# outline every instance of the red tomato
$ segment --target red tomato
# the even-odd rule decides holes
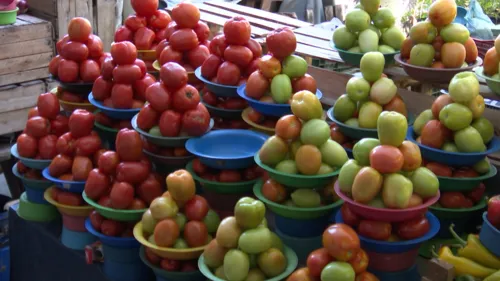
[[[177,22],[173,21],[168,24],[166,32],[165,37],[165,38],[168,41],[170,37],[175,31],[179,30],[179,28],[176,23]]]
[[[266,36],[266,42],[269,52],[273,54],[276,58],[282,59],[294,53],[297,45],[296,39],[295,35],[291,29],[287,27],[283,27],[272,31]]]
[[[73,138],[78,138],[89,135],[92,131],[94,124],[95,118],[93,114],[85,110],[81,109],[76,109],[71,115],[69,119],[69,129],[71,134]]]
[[[294,93],[304,90],[307,90],[313,93],[316,93],[317,89],[317,85],[316,81],[311,75],[307,74],[305,74],[305,75],[292,81],[292,88]]]
[[[137,193],[139,197],[149,205],[155,198],[160,197],[162,193],[163,195],[164,190],[160,182],[155,176],[154,174],[150,174],[146,180],[140,184],[137,188]]]
[[[104,217],[101,216],[97,211],[93,210],[89,216],[92,227],[96,230],[100,232],[102,223],[104,221]]]
[[[38,142],[38,146],[39,154],[42,159],[50,159],[54,158],[57,154],[56,144],[58,139],[58,137],[54,135],[47,135],[41,138],[40,138]]]
[[[204,134],[208,130],[210,122],[210,116],[203,104],[199,103],[196,109],[187,111],[183,114],[182,119],[182,131],[186,132],[190,136],[200,136]]]
[[[102,66],[105,60],[110,59],[112,59],[111,54],[109,52],[105,52],[105,54],[104,52],[98,60],[97,60],[99,64],[100,65]]]
[[[101,74],[104,80],[111,81],[113,78],[113,71],[116,65],[114,62],[115,61],[111,58],[106,58],[101,66]]]
[[[485,187],[484,183],[480,183],[478,186],[471,191],[465,195],[473,201],[473,203],[477,203],[482,200],[485,192],[486,187]]]
[[[471,178],[478,177],[479,175],[476,171],[471,168],[467,167],[465,167],[454,171],[452,176],[458,178]]]
[[[256,40],[251,38],[251,40],[250,38],[245,46],[251,50],[254,59],[259,58],[262,56],[262,46]]]
[[[224,59],[237,65],[240,67],[244,68],[248,66],[253,59],[253,55],[252,51],[248,48],[244,46],[240,46],[230,45],[225,49],[224,54]]]
[[[177,24],[181,28],[195,28],[200,20],[200,12],[197,6],[191,3],[187,2],[181,2],[175,6],[172,10],[172,18]]]
[[[175,50],[170,46],[166,46],[162,51],[160,55],[159,60],[160,64],[163,65],[169,62],[172,62],[181,63],[183,59],[183,54],[179,51]]]
[[[151,249],[147,248],[145,248],[145,256],[148,261],[154,265],[159,265],[162,260],[159,256],[154,253]]]
[[[109,236],[116,237],[120,236],[125,229],[125,226],[120,222],[112,220],[108,220],[106,219],[102,222],[101,227],[101,231],[104,235]]]
[[[69,118],[63,115],[58,115],[55,119],[51,121],[51,134],[53,134],[57,136],[58,137],[69,131],[69,125],[68,127]]]
[[[134,38],[134,42],[138,50],[150,50],[152,46],[153,42],[155,38],[155,32],[152,30],[146,27],[140,27],[135,33]]]
[[[142,16],[148,18],[154,15],[156,11],[157,10],[158,10],[159,1],[157,0],[131,0],[131,4],[133,9],[137,14],[137,15]]]
[[[27,122],[25,130],[26,134],[35,138],[39,138],[48,135],[50,132],[50,123],[48,119],[43,117],[38,116],[30,118]]]
[[[150,172],[149,167],[139,162],[120,162],[116,168],[116,180],[121,182],[125,182],[129,183],[133,185],[138,184],[142,182],[148,178]]]
[[[78,42],[74,41],[70,41],[63,45],[62,47],[62,51],[61,55],[64,59],[78,62],[82,62],[88,58],[89,52],[88,48],[85,44]]]
[[[62,50],[62,46],[63,46],[68,42],[70,41],[69,35],[67,34],[65,35],[64,36],[64,37],[57,41],[56,46],[56,50],[59,55],[60,55]]]
[[[49,166],[48,171],[50,175],[54,177],[58,177],[66,173],[71,171],[73,161],[70,157],[65,155],[60,154],[55,157],[54,158]]]
[[[426,123],[422,130],[421,139],[422,144],[430,147],[440,149],[451,134],[451,131],[443,125],[440,121],[436,120],[431,120]]]
[[[131,64],[127,65],[119,65],[115,67],[113,71],[113,75],[114,83],[125,84],[130,84],[138,80],[142,77],[142,72],[139,66],[138,66],[134,64]]]
[[[134,32],[132,30],[125,26],[120,26],[116,31],[114,37],[114,41],[115,43],[122,42],[132,41],[133,39]]]
[[[182,66],[177,63],[173,62],[169,62],[164,64],[163,64],[160,70],[160,79],[168,89],[175,90],[185,86],[187,84],[188,76],[187,72]]]
[[[80,76],[82,81],[85,82],[94,82],[100,75],[101,69],[99,65],[96,61],[92,60],[86,60],[81,63],[79,73],[80,71]]]
[[[248,118],[251,119],[249,120],[255,123],[260,124],[263,122],[264,122],[265,118],[263,115],[251,108],[251,109],[248,114]]]
[[[246,87],[246,92],[247,96],[257,100],[263,97],[269,90],[270,84],[269,79],[264,76],[260,71],[255,71],[248,76],[248,81]]]
[[[224,61],[220,66],[217,72],[217,79],[218,83],[225,85],[233,85],[231,86],[237,85],[240,79],[241,75],[240,69],[237,65],[230,62]]]
[[[463,208],[472,208],[474,206],[474,202],[471,200],[473,199],[467,198],[466,197],[464,203]]]
[[[83,137],[79,138],[76,142],[76,155],[91,157],[93,155],[101,148],[101,140],[99,136],[97,135],[90,135]]]
[[[138,114],[137,121],[137,126],[141,129],[147,131],[157,124],[158,123],[159,115],[151,106],[149,103],[142,108]]]
[[[92,162],[88,157],[80,156],[76,156],[73,161],[72,170],[73,179],[76,181],[86,181],[91,170],[92,170],[93,166]]]
[[[421,217],[410,221],[400,222],[402,223],[397,224],[396,229],[397,234],[399,238],[406,240],[410,240],[415,239],[421,237],[427,233],[430,229],[430,225],[428,221],[425,217]]]
[[[156,56],[158,60],[159,58],[161,53],[168,45],[168,41],[166,39],[162,39],[157,45],[155,49],[156,53]],[[158,33],[157,35],[157,40],[158,38]]]
[[[60,81],[68,83],[74,82],[78,81],[79,77],[79,66],[77,62],[69,60],[63,59],[59,60],[58,74],[57,76]]]
[[[70,40],[79,42],[86,43],[88,39],[92,32],[92,27],[89,21],[86,19],[82,17],[76,17],[71,19],[68,25],[68,32],[69,38]]]
[[[148,19],[149,24],[152,28],[159,29],[163,29],[167,27],[168,25],[172,20],[169,14],[164,10],[158,10]]]
[[[466,198],[464,194],[460,192],[443,192],[440,197],[439,199],[439,203],[445,208],[449,208],[454,209],[463,208],[465,204],[465,200]]]
[[[59,63],[61,59],[61,56],[57,55],[58,56],[53,57],[49,63],[49,70],[50,74],[54,76],[58,76],[58,71]]]
[[[176,31],[170,36],[169,41],[170,46],[175,50],[180,51],[188,51],[195,48],[195,47],[199,45],[199,42],[196,33],[191,29],[187,28],[183,28]]]
[[[86,43],[89,53],[89,57],[93,59],[98,59],[104,54],[102,41],[98,36],[91,34],[88,38],[87,43]]]
[[[166,271],[179,271],[181,267],[181,262],[176,260],[166,259],[162,259],[160,263],[160,267]]]
[[[170,247],[174,245],[175,241],[179,238],[180,230],[178,225],[175,220],[171,219],[164,219],[157,224],[154,231],[154,239],[157,246],[164,247]]]
[[[356,255],[350,260],[349,259],[349,263],[352,267],[357,275],[362,273],[366,271],[369,263],[369,258],[366,252],[362,249],[360,249]]]
[[[354,213],[349,209],[347,205],[343,205],[341,208],[341,210],[342,218],[344,222],[352,227],[356,227],[358,226],[360,222],[360,218]]]
[[[156,82],[146,89],[146,99],[150,104],[153,109],[159,112],[163,112],[171,107],[171,98],[170,94],[164,84],[159,82]]]
[[[76,193],[66,192],[65,193],[64,191],[59,194],[58,195],[58,202],[63,205],[75,206],[79,206],[83,205],[83,200],[81,195]]]
[[[199,42],[203,42],[205,41],[209,38],[210,32],[208,25],[203,22],[199,21],[194,28],[195,33],[197,34],[198,40]]]
[[[440,163],[434,162],[430,162],[426,164],[425,167],[432,171],[435,175],[445,177],[452,177],[452,171],[451,167],[448,166]]]
[[[18,172],[21,174],[27,173],[26,172],[30,169],[21,162],[19,161],[16,162]]]
[[[58,116],[60,109],[60,105],[57,96],[51,93],[44,93],[39,96],[37,100],[37,104],[38,114],[43,117],[50,119],[54,119]]]
[[[103,76],[99,76],[94,82],[92,90],[92,94],[95,100],[102,101],[106,99],[111,97],[111,92],[113,87],[113,83],[112,81],[108,81],[103,78]]]
[[[114,43],[111,46],[111,53],[114,63],[120,65],[133,64],[137,58],[137,50],[135,46],[135,45],[130,42],[126,41],[122,42]]]
[[[333,261],[333,259],[329,254],[328,250],[324,248],[320,248],[310,253],[307,259],[306,263],[309,270],[310,275],[315,278],[319,278],[324,267],[332,261]]]
[[[64,101],[75,103],[82,103],[86,100],[83,97],[77,94],[72,93],[65,91],[64,91],[61,96],[60,99]]]
[[[135,32],[139,29],[147,26],[147,19],[144,17],[139,16],[135,15],[132,15],[128,16],[124,23],[124,25],[132,31]]]
[[[354,257],[360,249],[360,242],[359,238],[356,233],[352,228],[345,224],[335,224],[330,226],[324,231],[322,239],[323,246],[326,248],[331,256],[339,261],[347,261]]]
[[[117,167],[119,163],[119,159],[118,154],[114,151],[106,151],[99,157],[98,161],[98,165],[99,171],[105,174],[110,175],[114,175],[115,173],[116,167]]]
[[[198,46],[191,50],[187,53],[187,58],[189,63],[193,68],[197,68],[203,64],[204,62],[210,55],[209,49],[206,46],[202,45],[198,45]]]
[[[96,201],[104,195],[106,195],[110,187],[110,180],[109,176],[101,172],[97,169],[93,169],[89,174],[85,184],[85,188],[84,190],[86,195],[91,199]]]
[[[57,142],[56,144],[56,148],[59,154],[64,154],[70,156],[74,154],[76,147],[76,141],[71,134],[71,133],[68,132],[59,137]]]
[[[188,220],[192,220],[203,221],[203,220],[206,216],[208,212],[209,208],[208,201],[207,203],[206,199],[196,194],[193,198],[185,203],[184,208],[185,214],[188,219]]]
[[[358,230],[359,234],[368,238],[376,240],[384,241],[388,240],[392,232],[392,226],[390,223],[386,222],[377,221],[361,220],[358,226]]]
[[[252,60],[248,66],[247,67],[244,73],[245,76],[248,76],[254,72],[260,69],[258,68],[259,62],[259,58]]]
[[[197,106],[200,102],[200,95],[197,89],[190,85],[186,85],[173,93],[172,100],[172,105],[174,109],[178,112],[184,112],[190,110],[196,109]]]
[[[253,180],[261,176],[261,174],[259,170],[255,167],[250,167],[246,169],[245,169],[243,173],[243,178],[248,181]]]
[[[143,78],[134,82],[133,87],[135,95],[135,97],[143,101],[147,100],[146,99],[146,91],[148,87],[156,82],[156,80],[153,75],[147,74],[143,77]]]
[[[128,84],[114,84],[112,88],[111,94],[111,98],[112,104],[114,108],[123,109],[128,109],[132,108],[133,102],[133,94],[134,94],[133,90],[132,85]]]
[[[101,197],[98,202],[98,204],[104,207],[113,208],[112,203],[111,205],[111,200],[109,195],[104,195],[106,196]]]
[[[201,67],[201,72],[202,76],[208,79],[211,79],[217,76],[217,72],[223,61],[222,60],[219,56],[212,54],[203,62],[203,63]]]
[[[203,246],[207,244],[208,232],[206,225],[203,222],[199,221],[190,221],[185,224],[183,234],[188,246],[193,248],[195,247],[199,247]]]
[[[241,180],[241,175],[239,171],[233,170],[222,170],[219,175],[218,177],[218,181],[223,182],[240,182]]]
[[[141,74],[140,78],[143,78],[147,73],[148,68],[147,68],[146,64],[143,60],[137,59],[136,59],[134,63],[137,66],[141,69]]]
[[[231,45],[239,45],[243,46],[249,41],[251,34],[251,28],[250,24],[244,17],[240,16],[236,16],[226,21],[223,28],[223,31],[226,38],[226,42]]]
[[[128,209],[128,207],[132,204],[134,197],[134,190],[133,186],[128,183],[124,182],[115,182],[112,187],[110,195],[111,203],[112,207],[118,209]]]
[[[140,199],[136,198],[135,197],[130,206],[129,209],[134,210],[140,210],[147,209],[147,207],[144,201]]]
[[[217,98],[213,93],[206,91],[203,94],[202,98],[203,102],[209,105],[215,106],[217,103]]]
[[[140,135],[136,131],[128,129],[123,129],[118,132],[115,144],[116,148],[116,151],[121,161],[140,161],[143,155],[142,152],[142,141]]]
[[[224,35],[221,34],[214,37],[210,42],[209,47],[211,54],[213,54],[219,57],[223,57],[224,52],[228,45],[228,44]]]
[[[103,149],[99,149],[93,156],[93,163],[94,167],[97,167],[98,165],[99,158],[108,150]]]
[[[206,173],[207,173],[208,169],[207,166],[206,166],[201,162],[199,158],[197,158],[193,160],[193,168],[194,172],[198,175],[202,175]]]
[[[169,137],[175,137],[179,135],[180,133],[181,128],[182,116],[178,113],[172,110],[165,110],[161,115],[159,121],[159,126],[160,132],[162,136]]]

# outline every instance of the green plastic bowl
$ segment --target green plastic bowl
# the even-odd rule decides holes
[[[438,207],[432,205],[429,208],[434,215],[440,219],[467,219],[472,216],[477,212],[482,210],[486,208],[487,204],[487,199],[483,198],[480,202],[471,208],[452,209],[448,208]]]
[[[316,188],[323,187],[330,183],[339,173],[340,169],[328,174],[316,175],[311,175],[289,174],[278,171],[273,168],[266,165],[261,162],[258,152],[254,157],[256,164],[268,172],[269,177],[284,185],[289,187],[300,188]]]
[[[213,181],[209,181],[199,176],[194,172],[193,167],[193,161],[191,161],[186,165],[186,170],[189,171],[195,181],[199,182],[202,187],[207,190],[219,193],[226,194],[241,194],[251,192],[254,185],[257,181],[257,179],[249,181],[242,182],[228,183],[217,182]]]
[[[20,197],[19,204],[17,212],[19,216],[25,220],[29,221],[42,222],[48,222],[56,219],[59,217],[59,213],[57,209],[53,206],[48,204],[39,204],[33,203],[28,201],[27,196],[25,191]]]
[[[466,191],[470,191],[477,187],[480,183],[490,178],[494,177],[497,173],[497,169],[494,165],[490,165],[490,169],[488,173],[477,177],[469,178],[460,178],[446,177],[438,176],[439,182],[439,189],[442,191],[459,191],[463,192]]]
[[[86,196],[84,191],[82,194],[83,199],[91,206],[94,207],[97,212],[104,217],[114,220],[121,221],[140,221],[144,212],[148,209],[136,210],[121,210],[105,207],[100,205],[96,202]]]
[[[343,200],[339,200],[331,204],[324,206],[312,208],[308,208],[292,207],[270,201],[262,194],[262,189],[263,183],[262,178],[255,183],[253,187],[253,191],[255,195],[258,199],[266,204],[268,208],[276,214],[288,218],[304,220],[307,219],[312,219],[324,216],[331,214],[333,210],[343,204]]]
[[[364,53],[357,53],[351,52],[337,48],[336,47],[332,39],[330,42],[330,46],[339,53],[339,55],[343,61],[347,64],[354,66],[360,66],[360,62],[362,57],[363,57]],[[395,61],[394,56],[400,53],[400,51],[396,51],[398,52],[383,54],[385,59],[385,67],[395,63]]]
[[[167,271],[150,263],[147,259],[145,255],[145,250],[144,246],[141,246],[139,254],[141,259],[144,264],[152,269],[155,275],[169,281],[187,281],[204,280],[203,275],[199,270],[195,271],[184,272],[176,271]]]
[[[498,95],[500,95],[500,80],[494,79],[484,74],[484,69],[483,67],[479,67],[474,70],[476,75],[479,77],[484,79],[485,80],[488,87],[491,91]]]
[[[16,23],[17,13],[19,9],[19,8],[16,7],[16,9],[8,11],[0,11],[0,25],[8,25]]]
[[[217,117],[229,119],[240,119],[243,111],[243,109],[231,110],[233,109],[225,109],[210,105],[204,102],[203,103],[209,112],[212,117]]]
[[[285,280],[288,276],[292,274],[296,268],[298,264],[298,258],[295,252],[289,247],[285,246],[284,249],[284,254],[287,260],[287,266],[282,274],[272,278],[264,280],[267,281],[278,281]],[[208,280],[215,281],[226,281],[223,279],[221,279],[215,276],[205,263],[203,254],[201,255],[198,261],[198,267],[202,273]]]

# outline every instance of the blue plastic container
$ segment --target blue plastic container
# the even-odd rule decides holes
[[[40,170],[44,169],[49,166],[52,160],[44,160],[21,157],[18,153],[17,148],[17,143],[11,147],[11,154],[27,167],[33,169]]]
[[[85,185],[85,181],[80,182],[74,181],[67,181],[61,180],[57,178],[52,177],[49,173],[48,168],[45,168],[42,172],[42,174],[45,178],[53,183],[57,187],[66,191],[72,192],[75,193],[81,193],[84,191]]]
[[[0,280],[4,280],[7,281],[11,280],[10,277],[10,247],[8,246],[0,249]]]
[[[267,139],[268,135],[248,130],[222,130],[212,131],[200,137],[189,139],[186,143],[186,149],[192,154],[198,157],[203,164],[215,169],[244,169],[256,164],[254,161],[254,156],[259,150]]]
[[[492,154],[500,150],[500,138],[495,136],[490,142],[487,146],[487,150],[483,152],[475,153],[463,153],[447,152],[443,150],[434,148],[421,144],[416,141],[415,134],[412,126],[409,126],[407,133],[407,139],[418,145],[420,149],[423,158],[427,160],[444,164],[451,166],[472,166],[485,158],[487,155]]]
[[[331,213],[324,216],[316,218],[303,220],[288,218],[281,216],[277,214],[274,214],[275,226],[276,230],[284,234],[292,237],[301,238],[305,238],[321,236],[324,231],[331,222]],[[336,212],[335,208],[332,213]]]
[[[238,87],[239,86],[232,86],[224,85],[212,82],[208,80],[201,75],[201,67],[198,67],[195,71],[195,75],[199,80],[203,82],[206,88],[217,96],[224,97],[237,97],[238,95],[237,91]]]
[[[397,272],[385,272],[370,270],[370,272],[376,276],[382,281],[421,281],[421,277],[418,271],[417,265],[415,264],[410,268],[406,270]]]
[[[72,231],[67,228],[63,226],[62,228],[61,239],[62,244],[68,248],[75,250],[84,250],[86,246],[91,244],[95,242],[97,239],[95,236],[88,232],[80,232]]]
[[[138,281],[151,280],[152,274],[151,269],[141,262],[139,258],[139,262],[129,263],[122,263],[114,261],[110,261],[107,257],[107,253],[104,253],[104,258],[103,271],[109,280],[114,281]],[[138,253],[135,255],[139,256]]]
[[[244,85],[239,86],[237,91],[239,96],[247,101],[250,107],[262,114],[266,116],[275,116],[280,117],[285,115],[292,114],[291,107],[289,103],[283,104],[278,104],[263,102],[251,98],[246,95],[246,84],[242,84]],[[316,98],[321,99],[323,95],[319,88],[316,92]]]
[[[279,229],[276,229],[276,233],[282,240],[283,244],[291,248],[296,254],[298,258],[299,265],[305,265],[307,258],[311,252],[317,249],[322,248],[322,235],[314,237],[304,238],[300,238],[289,236],[279,231]]]
[[[25,186],[25,191],[29,201],[33,203],[40,204],[49,204],[44,198],[44,190],[36,189],[31,188],[27,186]]]
[[[106,115],[110,117],[111,118],[121,120],[130,120],[141,110],[139,109],[133,108],[135,109],[117,109],[104,106],[102,102],[98,101],[93,97],[92,93],[88,94],[88,98],[89,102]]]
[[[500,243],[497,242],[500,238],[500,231],[489,222],[487,218],[487,212],[483,212],[483,222],[480,233],[479,234],[479,238],[482,244],[491,252],[495,255],[499,257],[500,257]]]
[[[47,180],[42,180],[25,178],[24,176],[20,174],[17,168],[17,162],[12,168],[12,170],[13,174],[21,180],[24,186],[29,188],[36,189],[45,190],[50,187],[53,186],[53,183]]]

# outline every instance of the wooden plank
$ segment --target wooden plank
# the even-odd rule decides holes
[[[52,38],[52,28],[50,22],[41,20],[37,23],[33,23],[23,20],[23,18],[35,18],[27,15],[23,15],[18,17],[18,19],[16,23],[12,25],[0,27],[0,44],[4,44],[18,42],[22,42],[37,39],[48,38]]]
[[[52,51],[47,53],[37,54],[22,57],[7,59],[3,60],[0,70],[0,75],[34,69],[45,67],[47,67],[53,55]]]
[[[21,109],[0,114],[0,135],[21,131],[24,129],[27,119],[28,113],[31,108]]]
[[[330,41],[328,41],[316,38],[295,33],[296,38],[298,43],[302,43],[302,44],[320,48],[333,51],[332,47],[330,45]]]
[[[1,86],[20,83],[22,82],[35,80],[40,79],[44,79],[48,77],[49,77],[49,73],[48,68],[49,67],[45,66],[40,68],[30,70],[15,72],[3,75],[0,75],[0,86]]]
[[[97,28],[97,33],[103,42],[104,50],[109,51],[111,44],[114,40],[114,33],[116,29],[116,20],[115,22],[117,7],[117,1],[113,0],[97,0]]]
[[[42,19],[26,14],[20,14],[22,15],[18,15],[17,18],[32,24],[46,23],[46,21]]]
[[[56,0],[27,0],[30,12],[34,10],[56,17],[57,17],[57,7]]]
[[[93,23],[93,1],[91,0],[77,0],[73,3],[75,3],[75,16],[79,17],[83,17],[89,20],[90,23]],[[113,18],[109,18],[109,21],[113,21],[114,17]]]
[[[318,48],[298,43],[296,49],[296,53],[306,56],[315,57],[313,58],[318,58],[330,61],[344,63],[344,61],[342,60],[337,52],[333,50],[328,50],[320,48]]]
[[[259,18],[283,24],[289,26],[293,28],[297,28],[309,26],[313,24],[281,15],[267,12],[257,9],[234,4],[216,1],[206,1],[205,4],[222,8],[236,12],[242,15],[250,15]]]
[[[331,31],[312,26],[308,26],[310,27],[306,27],[295,29],[294,32],[300,34],[324,40],[330,41],[332,38],[333,34]]]
[[[57,25],[58,39],[61,39],[67,32],[67,30],[70,19],[76,16],[76,14],[74,10],[75,7],[74,2],[76,0],[66,0],[62,1],[57,1]]]
[[[42,93],[46,92],[46,86],[44,82],[40,80],[33,81],[27,82],[17,86],[12,85],[8,86],[0,87],[0,114],[6,112],[35,106],[37,101],[37,97]]]
[[[6,59],[11,58],[24,56],[42,53],[53,52],[53,46],[54,46],[52,38],[45,38],[43,39],[37,39],[29,41],[0,45],[0,60]],[[0,61],[0,66],[3,63]]]

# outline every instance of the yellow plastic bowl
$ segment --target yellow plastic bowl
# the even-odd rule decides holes
[[[148,241],[144,236],[142,225],[142,222],[138,222],[135,226],[133,232],[134,236],[139,243],[150,249],[157,255],[163,258],[171,259],[176,260],[191,260],[198,259],[204,251],[205,246],[195,248],[183,249],[179,249],[160,247],[153,244]]]
[[[51,196],[52,189],[57,188],[55,187],[51,187],[44,192],[44,199],[59,210],[60,213],[70,216],[82,217],[86,217],[90,215],[94,208],[91,206],[73,206],[63,205],[55,201]]]
[[[192,85],[200,83],[200,81],[196,76],[194,71],[190,72],[187,72],[188,76],[188,84]],[[160,71],[161,67],[161,66],[158,60],[155,60],[153,63],[153,68],[158,71]]]
[[[272,136],[273,135],[275,134],[275,128],[270,128],[256,123],[250,120],[248,116],[251,109],[252,108],[246,108],[242,113],[242,119],[256,131],[264,133]]]
[[[89,103],[78,103],[63,101],[61,98],[61,94],[63,94],[58,91],[58,87],[51,90],[51,94],[56,94],[59,100],[60,105],[64,111],[69,112],[71,112],[77,109],[84,109],[90,112],[94,112],[97,108],[91,104]]]
[[[138,49],[137,54],[138,59],[140,59],[144,61],[155,61],[156,59],[156,50],[139,50]]]

